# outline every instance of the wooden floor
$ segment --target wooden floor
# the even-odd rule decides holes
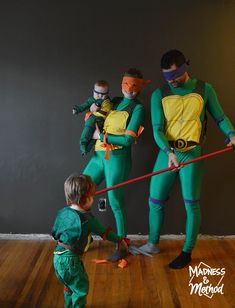
[[[235,307],[235,240],[199,240],[193,255],[191,266],[198,266],[201,261],[214,268],[225,268],[226,272],[222,282],[224,283],[223,294],[214,294],[212,298],[196,294],[190,295],[189,280],[190,280],[188,268],[180,270],[170,270],[167,265],[180,251],[182,240],[161,240],[161,253],[152,258],[142,256],[127,256],[128,266],[124,269],[117,268],[117,264],[96,264],[91,261],[95,258],[103,259],[107,257],[114,247],[110,242],[95,242],[84,257],[84,261],[90,280],[90,289],[88,297],[88,307],[132,307],[136,308],[143,307],[161,307],[165,308],[176,307],[210,307],[217,308]],[[52,254],[55,243],[48,241],[24,241],[0,240],[0,308],[13,308],[17,307],[32,308],[40,307],[47,308],[63,307],[63,288],[55,276],[52,263]],[[216,285],[221,276],[209,276],[209,282]]]

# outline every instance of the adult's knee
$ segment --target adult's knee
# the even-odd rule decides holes
[[[194,215],[201,215],[201,212],[199,200],[187,200],[189,199],[185,200],[184,198],[185,207],[187,214]]]
[[[186,207],[194,209],[200,208],[200,202],[199,204],[200,200],[198,199],[184,199],[184,203]]]
[[[149,205],[150,209],[158,209],[160,210],[164,208],[165,206],[165,204],[166,200],[162,200],[154,198],[150,196],[149,199]]]
[[[156,212],[160,212],[164,211],[165,207],[166,200],[162,200],[150,197],[149,198],[149,208],[151,213]]]

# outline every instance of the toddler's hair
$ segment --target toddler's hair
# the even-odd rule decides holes
[[[65,181],[64,185],[65,197],[68,204],[71,203],[77,204],[83,199],[90,195],[93,195],[95,191],[95,185],[90,176],[85,175],[81,174],[82,175],[75,174],[71,174]]]
[[[107,81],[103,80],[97,80],[99,81],[95,82],[95,86],[105,87],[109,87],[109,85]]]

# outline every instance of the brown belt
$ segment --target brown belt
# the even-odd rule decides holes
[[[57,244],[58,245],[63,247],[67,249],[73,253],[77,255],[82,256],[82,253],[77,249],[72,247],[72,246],[65,244],[62,242],[58,241]]]
[[[178,139],[174,141],[168,141],[170,146],[173,148],[177,149],[178,150],[186,149],[186,148],[196,145],[200,144],[199,143],[192,141],[186,141],[183,139]]]

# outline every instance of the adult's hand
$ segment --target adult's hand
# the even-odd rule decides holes
[[[101,108],[94,103],[90,106],[90,111],[93,112],[95,112],[99,110]]]
[[[96,123],[96,129],[93,134],[92,139],[94,139],[99,140],[100,138],[100,131]]]
[[[174,167],[178,168],[179,166],[178,160],[176,155],[174,153],[170,153],[168,156],[168,167],[171,168],[169,167]]]
[[[231,145],[235,146],[235,136],[234,136],[230,138],[230,142],[226,145],[229,146],[233,146]]]

